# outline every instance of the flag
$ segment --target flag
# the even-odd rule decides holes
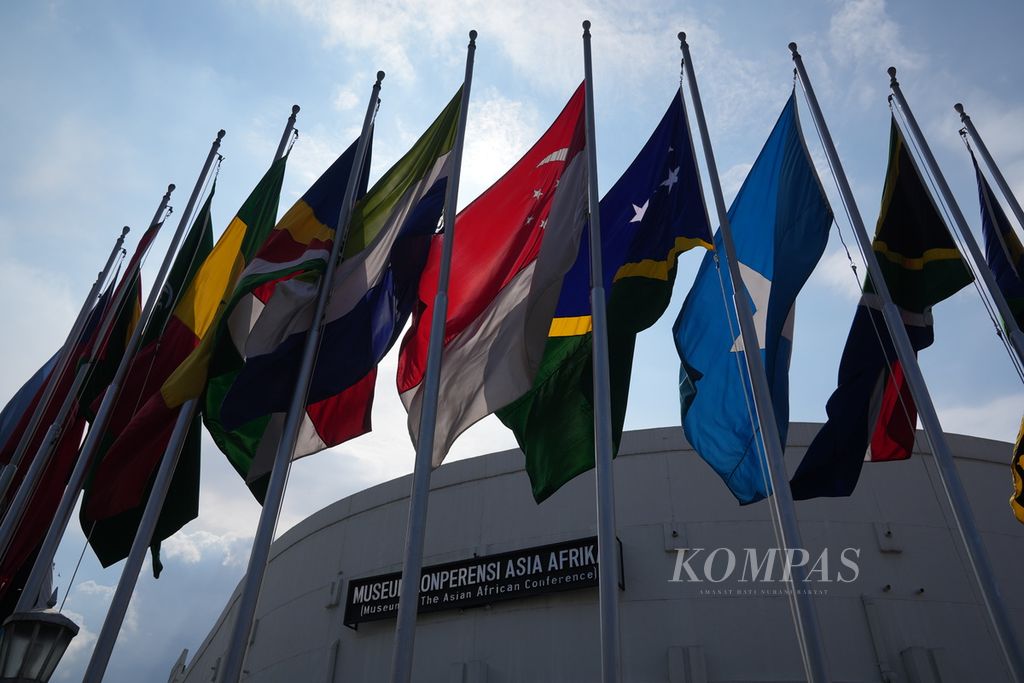
[[[409,151],[355,204],[341,262],[336,267],[318,355],[310,384],[306,409],[293,458],[312,454],[368,432],[377,364],[392,346],[411,312],[416,288],[433,233],[437,230],[453,160],[452,155],[462,96],[461,88]],[[304,345],[314,313],[320,280],[289,276],[272,288],[263,285],[245,294],[228,320],[232,335],[221,367],[240,368],[236,373],[210,377],[205,418],[209,431],[258,499],[262,501],[298,375]],[[333,239],[344,182],[335,182],[337,194],[329,211],[322,211],[325,232]],[[345,181],[353,162],[355,142],[346,154]],[[362,171],[360,194],[365,193],[367,161]]]
[[[972,154],[978,184],[982,221],[982,230],[985,242],[985,259],[996,280],[997,285],[1006,300],[1018,326],[1024,329],[1024,249],[1013,228]]]
[[[152,360],[143,361],[149,366],[147,388],[151,393],[138,395],[145,400],[126,424],[97,467],[88,504],[83,512],[89,520],[108,519],[144,505],[152,479],[162,458],[177,419],[181,403],[197,395],[186,393],[171,400],[163,390],[176,377],[188,391],[203,386],[209,354],[208,332],[216,327],[225,297],[274,226],[287,155],[274,162],[243,204],[182,291],[157,343]],[[174,518],[174,523],[157,530],[155,538],[167,537],[198,514],[198,476],[193,470],[188,477],[188,490],[169,494],[163,510],[163,519]],[[198,429],[194,423],[191,430],[193,442],[186,444],[177,476],[182,477],[181,467],[197,468],[193,454],[198,452]],[[104,563],[116,561],[116,552],[99,558]],[[154,561],[154,570],[159,570],[159,563]]]
[[[93,308],[64,372],[59,376],[54,398],[44,409],[40,427],[31,438],[25,459],[12,482],[12,492],[21,484],[33,458],[44,441],[48,427],[56,421],[65,397],[70,393],[82,362],[93,361],[55,444],[49,461],[43,470],[21,516],[17,529],[0,563],[0,619],[14,609],[39,547],[53,519],[77,459],[86,421],[93,418],[87,402],[105,391],[107,382],[112,378],[108,370],[119,363],[138,320],[138,302],[141,295],[140,270],[141,262],[161,226],[155,223],[143,235],[116,288],[112,283]],[[11,452],[3,456],[9,458],[17,444],[17,439],[10,439]],[[109,316],[115,316],[107,326],[106,321]]]
[[[56,365],[59,353],[50,357],[15,394],[0,412],[0,451],[7,451],[9,446],[11,454],[17,446],[17,441],[11,442],[12,436],[19,440],[23,430],[19,431],[18,427],[22,420],[30,418],[36,407],[51,373]],[[3,461],[9,461],[9,457]]]
[[[826,404],[828,419],[808,449],[790,484],[795,500],[824,496],[849,496],[855,488],[864,460],[881,461],[910,458],[913,446],[916,423],[916,409],[881,312],[881,303],[868,278],[840,361],[838,386]],[[933,338],[931,307],[958,291],[973,280],[917,169],[894,119],[891,123],[889,159],[880,213],[872,246],[895,304],[900,308],[903,322],[915,353],[931,345]]]
[[[780,437],[784,447],[788,425],[788,381],[796,298],[826,247],[832,215],[801,134],[794,92],[788,102],[732,204],[728,214],[740,271],[750,302]],[[680,383],[681,409],[685,436],[705,461],[718,473],[741,504],[752,503],[770,494],[761,442],[738,322],[731,299],[733,285],[728,268],[717,265],[723,239],[720,230],[715,238],[716,253],[707,253],[674,326],[675,343],[681,360]]]
[[[654,324],[666,310],[671,296],[678,254],[698,245],[710,249],[712,240],[681,94],[677,92],[661,121],[635,160],[600,202],[603,280],[607,295],[608,347],[614,446],[617,452],[625,415],[636,334]],[[577,258],[564,280],[539,370],[529,392],[496,414],[513,431],[525,456],[534,498],[540,503],[577,474],[594,467],[593,361],[591,325],[589,244],[585,232]]]
[[[1017,520],[1024,524],[1024,419],[1022,419],[1021,425],[1016,442],[1011,463],[1012,476],[1014,492],[1010,499],[1010,506]]]
[[[111,412],[92,471],[85,485],[79,519],[84,534],[103,565],[107,566],[128,556],[145,505],[139,505],[107,517],[96,516],[96,496],[121,484],[121,472],[114,468],[116,460],[107,460],[112,448],[129,428],[137,412],[158,390],[174,358],[163,356],[162,335],[181,296],[212,247],[211,203],[216,189],[215,183],[207,199],[195,218],[176,255],[143,334],[140,350],[133,360]],[[195,516],[198,502],[193,500],[198,486],[199,466],[199,427],[197,418],[186,438],[170,487],[165,506],[157,522],[154,547]],[[160,566],[158,555],[154,551],[154,571],[158,573]]]
[[[457,436],[475,422],[528,392],[538,371],[564,276],[574,262],[587,209],[585,135],[583,114],[584,90],[582,84],[550,128],[516,165],[456,217],[439,396],[432,463],[439,466]],[[424,378],[443,239],[434,239],[420,285],[411,327],[403,341],[398,366],[398,389],[409,415],[408,424],[414,443],[418,442]]]

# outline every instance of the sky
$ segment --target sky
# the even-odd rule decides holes
[[[5,150],[0,169],[0,315],[7,333],[0,336],[0,401],[6,401],[60,344],[122,224],[132,226],[127,248],[133,249],[169,182],[178,185],[171,204],[181,212],[216,130],[227,129],[213,210],[216,231],[222,230],[270,163],[292,104],[302,106],[281,200],[282,214],[356,136],[376,70],[385,71],[370,180],[396,162],[462,83],[468,30],[479,31],[459,205],[483,191],[522,155],[559,112],[583,76],[580,21],[592,20],[599,187],[606,191],[641,148],[679,87],[678,30],[687,33],[727,201],[735,194],[794,86],[788,42],[797,41],[869,230],[877,217],[888,147],[888,65],[897,66],[901,85],[973,231],[980,233],[976,186],[952,104],[963,102],[1016,194],[1024,197],[1024,81],[1019,34],[1024,7],[1012,0],[991,0],[982,7],[945,0],[718,1],[550,2],[298,0],[184,0],[174,3],[15,1],[0,3],[0,121]],[[195,651],[243,573],[260,508],[209,439],[204,436],[201,516],[164,544],[164,575],[154,581],[146,565],[105,680],[113,683],[164,679],[183,648]],[[1024,392],[974,288],[970,286],[935,308],[936,343],[920,356],[944,430],[1010,441],[1018,429]],[[825,254],[798,300],[791,375],[791,419],[821,422],[860,290],[838,236],[852,246],[852,235],[804,101],[799,97],[805,136],[838,219]],[[396,358],[382,362],[373,417],[376,432],[294,464],[278,533],[341,497],[412,471],[413,453],[394,385]],[[671,326],[700,263],[700,252],[681,256],[673,301],[663,319],[638,337],[626,429],[680,425]],[[74,522],[56,558],[56,578],[65,610],[82,627],[53,680],[79,680],[121,569],[100,567]],[[490,417],[458,439],[449,460],[514,447],[512,434]],[[165,226],[144,267],[144,284],[154,278],[172,231]]]

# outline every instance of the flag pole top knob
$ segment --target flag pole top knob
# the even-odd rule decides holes
[[[677,35],[678,40],[680,41],[680,45],[681,47],[685,45],[686,43],[686,33],[682,31],[680,31]]]
[[[791,42],[787,45],[792,54],[795,56],[798,54],[798,47],[796,42]]]
[[[168,186],[167,191],[169,193],[173,192],[176,188],[176,185],[172,183],[171,182]]]
[[[383,70],[379,70],[376,75],[377,81],[377,83],[380,83],[385,77],[385,73]]]
[[[218,132],[216,137],[217,141],[221,141],[226,134],[226,132],[224,129],[220,129]]]
[[[887,72],[890,77],[890,85],[898,85],[896,78],[897,69],[893,66],[890,66],[887,70]]]
[[[296,115],[298,114],[300,110],[300,106],[296,104],[292,106],[292,115]]]
[[[123,238],[128,234],[130,230],[129,226],[126,225],[122,227],[121,238]]]
[[[591,26],[591,22],[589,20],[585,20],[582,22],[582,26],[584,30],[584,34],[587,35],[589,34]]]
[[[470,30],[469,32],[470,44],[471,46],[475,46],[475,44],[478,34],[476,30]]]
[[[964,107],[962,103],[957,102],[953,107],[956,112],[962,116],[966,116],[965,112]]]

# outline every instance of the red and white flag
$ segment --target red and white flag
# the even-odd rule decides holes
[[[584,88],[581,84],[555,122],[516,165],[456,217],[438,406],[432,463],[440,465],[457,436],[477,421],[516,400],[531,387],[542,356],[564,276],[575,260],[582,230],[587,218],[587,173],[585,147]],[[413,322],[402,343],[397,379],[399,394],[409,414],[408,425],[414,444],[418,441],[431,320],[437,291],[442,237],[436,236],[421,279]]]

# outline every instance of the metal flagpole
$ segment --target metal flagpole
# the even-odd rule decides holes
[[[781,549],[788,558],[790,550],[803,548],[785,464],[783,450],[760,348],[753,321],[749,295],[739,269],[729,220],[691,57],[684,33],[679,33],[683,60],[717,211],[727,263],[733,286],[733,298],[740,329],[745,358],[768,467],[768,474],[777,511]],[[799,589],[806,579],[804,566],[792,566],[790,584],[795,624],[807,681],[817,683],[829,680],[823,642],[813,599],[806,590]]]
[[[965,112],[963,104],[958,103],[954,105],[954,109],[960,116],[961,121],[973,140],[978,151],[990,170],[995,181],[1017,219],[1020,226],[1024,229],[1024,211],[1015,196],[973,123],[969,115]]]
[[[322,275],[311,325],[304,344],[300,366],[276,453],[233,623],[220,682],[235,683],[241,680],[243,663],[276,526],[282,504],[292,458],[301,426],[305,417],[306,401],[319,347],[326,308],[329,302],[334,274],[346,240],[358,182],[361,175],[384,72],[378,71],[369,101],[339,214],[331,252]]]
[[[60,377],[65,370],[82,333],[93,306],[100,296],[100,291],[112,267],[116,257],[122,247],[129,228],[125,226],[116,241],[104,266],[97,276],[60,351],[58,359],[48,377],[44,391],[11,459],[0,474],[0,502],[4,499],[23,457],[56,390]],[[8,505],[7,512],[12,508]]]
[[[54,518],[43,541],[17,607],[18,611],[31,609],[32,603],[26,599],[26,595],[38,593],[39,587],[49,571],[57,548],[71,518],[75,504],[113,409],[142,339],[143,334],[159,298],[180,243],[188,227],[189,217],[202,188],[202,183],[197,181],[171,241],[142,311],[137,325],[128,341],[114,377],[104,394],[99,408],[83,444]],[[200,176],[205,177],[216,155],[224,131],[220,131],[210,150]]]
[[[615,683],[621,679],[618,591],[619,580],[616,546],[616,520],[615,516],[610,389],[606,308],[602,260],[602,248],[596,151],[596,131],[594,105],[590,21],[583,21],[583,29],[588,185],[590,262],[594,401],[594,429],[599,570],[599,598],[602,675],[602,683]]]
[[[940,425],[915,359],[913,368],[901,357],[916,402],[932,446],[937,467],[961,536],[965,545],[987,611],[1011,675],[1015,681],[1024,681],[1024,658],[998,587],[979,532],[976,526],[967,496],[941,431]],[[913,135],[965,242],[1006,324],[1016,326],[1013,317],[985,262],[957,204],[938,166],[896,79],[896,69],[891,66],[888,70],[891,90],[904,114]],[[1024,346],[1019,346],[1020,328],[1010,335],[1015,349],[1024,363]],[[922,408],[922,402],[927,402],[928,416]],[[935,440],[941,442],[941,448],[936,448]]]
[[[443,215],[443,244],[431,325],[423,399],[409,506],[409,512],[391,670],[391,683],[408,683],[411,679],[421,576],[436,419],[448,300],[447,295],[454,238],[457,201],[468,107],[472,81],[477,32],[473,29],[469,34],[465,72],[457,131],[452,152],[452,170],[448,180]]]
[[[952,195],[910,110],[893,75],[892,80],[894,93],[899,101],[909,123],[914,131],[926,160],[934,170],[933,174],[947,204],[953,213],[954,218],[985,284],[986,288],[997,307],[1002,318],[1012,345],[1019,359],[1024,363],[1024,336],[988,266]],[[997,184],[1021,225],[1024,226],[1024,212],[1010,188],[962,105],[958,103],[953,107],[960,115],[961,121],[975,143],[979,153],[989,168]]]
[[[959,207],[901,90],[895,75],[897,70],[891,66],[888,71],[890,78],[890,87],[904,114],[912,134],[917,141],[923,157],[958,230],[969,251],[989,295],[994,302],[1006,326],[1011,343],[1020,361],[1024,364],[1024,337],[1002,293],[997,284]]]
[[[132,595],[173,477],[182,445],[187,435],[198,399],[191,399],[182,406],[155,478],[134,539],[93,651],[83,681],[102,681],[125,616]],[[198,198],[225,132],[221,130],[212,146],[208,160],[201,172],[185,215],[189,217],[193,204]],[[295,119],[290,119],[291,126]]]
[[[789,46],[813,116],[820,132],[824,148],[835,175],[839,191],[850,213],[850,218],[874,288],[882,303],[882,314],[900,362],[903,368],[959,531],[983,596],[988,615],[996,629],[1002,650],[1014,680],[1021,681],[1024,674],[1019,647],[1014,639],[1003,601],[999,594],[959,476],[904,325],[898,308],[892,301],[889,289],[872,248],[870,239],[800,55],[794,42]]]

